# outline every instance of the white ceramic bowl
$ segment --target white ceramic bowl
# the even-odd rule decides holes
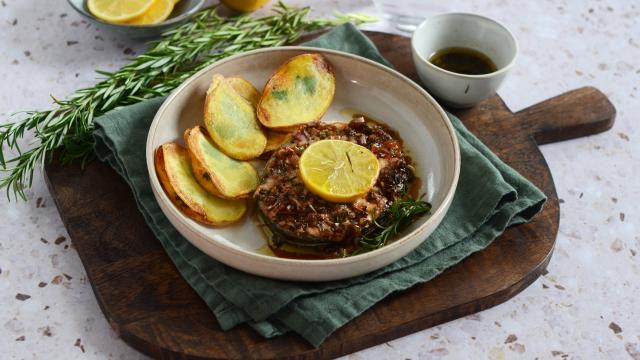
[[[404,256],[425,240],[442,220],[451,202],[457,184],[460,168],[460,157],[457,139],[452,126],[442,109],[422,88],[396,71],[364,58],[340,52],[314,48],[294,47],[282,47],[258,50],[237,55],[213,64],[187,80],[168,97],[157,113],[150,127],[146,147],[147,165],[154,194],[165,215],[182,235],[206,254],[230,266],[253,274],[279,279],[305,281],[324,281],[353,277],[382,267]],[[398,240],[378,250],[352,257],[327,260],[303,260],[279,258],[264,254],[265,238],[250,214],[238,223],[226,227],[216,228],[202,225],[183,215],[171,202],[162,188],[153,165],[154,153],[158,146],[167,142],[182,142],[182,133],[187,128],[202,123],[204,98],[213,74],[240,75],[261,89],[277,67],[291,57],[306,52],[321,52],[333,66],[337,81],[334,101],[322,120],[350,120],[348,112],[359,111],[386,123],[399,132],[416,164],[417,174],[421,179],[426,198],[433,206],[432,213],[419,219],[406,230]]]
[[[518,45],[515,38],[506,26],[494,20],[474,14],[456,13],[449,13],[435,16],[427,19],[416,29],[412,37],[412,50],[413,60],[420,78],[429,92],[447,105],[460,108],[469,107],[482,100],[494,95],[510,69],[514,66],[518,51]],[[497,66],[498,70],[489,74],[477,75],[469,75],[456,73],[445,70],[432,64],[428,60],[437,50],[451,47],[465,47],[474,49],[483,53],[493,60]]]

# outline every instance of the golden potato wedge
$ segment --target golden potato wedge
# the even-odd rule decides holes
[[[233,77],[229,77],[225,79],[233,89],[253,106],[257,107],[259,101],[261,96],[260,92],[255,88],[255,86],[248,81],[240,77],[235,76]]]
[[[219,149],[227,155],[235,159],[242,160],[254,159],[262,153],[266,144],[266,137],[256,117],[255,108],[246,100],[235,91],[222,75],[216,74],[208,91],[205,102],[204,118],[205,126],[210,136]]]
[[[205,129],[200,126],[185,130],[184,137],[191,161],[192,169],[196,179],[203,188],[218,197],[229,199],[238,199],[248,197],[257,187],[259,179],[256,171],[250,163],[233,159],[221,152],[210,139]]]
[[[218,198],[209,193],[199,185],[193,174],[187,150],[175,143],[162,144],[156,151],[154,160],[156,171],[163,188],[171,200],[184,214],[193,219],[204,224],[218,226],[229,224],[240,220],[246,211],[247,205],[245,200],[231,200]]]
[[[335,91],[335,77],[330,65],[324,56],[317,54],[301,54],[290,59],[284,64],[280,66],[266,84],[257,107],[257,115],[259,120],[264,126],[274,130],[288,132],[303,124],[320,119],[329,107],[333,99]]]
[[[257,106],[261,96],[260,92],[248,81],[240,77],[234,76],[225,79],[237,93],[248,101],[254,106]],[[280,147],[289,137],[289,133],[281,132],[277,132],[267,128],[264,132],[267,138],[267,142],[263,154],[271,152]]]

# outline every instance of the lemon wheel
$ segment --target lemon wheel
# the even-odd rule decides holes
[[[234,10],[242,12],[250,12],[256,10],[264,5],[271,0],[221,0],[225,5]]]
[[[141,15],[127,21],[128,24],[139,25],[144,25],[157,24],[166,20],[170,15],[173,10],[175,4],[174,0],[155,0],[149,9]]]
[[[91,13],[98,18],[106,21],[120,23],[128,21],[145,13],[153,4],[155,0],[88,0],[87,5],[88,8]]]
[[[375,155],[368,149],[352,142],[340,140],[323,140],[311,144],[302,154],[299,161],[300,176],[308,190],[328,201],[335,202],[351,202],[366,194],[376,182],[379,172],[379,164]]]

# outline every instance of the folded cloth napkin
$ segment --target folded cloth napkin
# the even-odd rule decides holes
[[[112,111],[96,119],[95,141],[98,158],[107,162],[129,183],[140,210],[151,228],[184,278],[198,293],[214,313],[222,328],[226,330],[246,322],[266,338],[292,331],[296,332],[315,346],[321,344],[328,335],[390,294],[430,280],[447,268],[456,264],[469,255],[486,247],[509,226],[524,223],[540,211],[546,199],[545,195],[526,179],[504,163],[466,129],[459,119],[449,114],[459,139],[462,163],[459,184],[449,211],[441,224],[429,238],[407,256],[379,270],[347,280],[318,283],[305,283],[281,281],[259,277],[236,270],[212,259],[193,246],[174,229],[160,209],[151,190],[145,159],[145,142],[151,121],[164,99],[156,98]],[[347,24],[337,28],[306,45],[340,50],[360,55],[388,65],[368,38],[351,25]]]

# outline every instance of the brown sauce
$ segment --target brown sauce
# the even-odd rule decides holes
[[[419,199],[423,194],[422,192],[421,194],[422,185],[422,181],[417,175],[409,185],[407,192],[407,195],[413,199]]]
[[[355,113],[352,115],[352,119],[360,117],[364,118],[366,122],[373,123],[384,127],[386,132],[396,139],[397,139],[400,144],[405,151],[406,154],[406,150],[404,147],[404,141],[397,131],[384,123],[373,118],[365,114],[359,113]]]
[[[321,249],[315,249],[311,247],[302,247],[284,243],[279,246],[275,246],[273,239],[274,235],[259,213],[259,211],[255,211],[251,216],[252,220],[263,236],[266,244],[256,252],[266,255],[289,259],[310,260],[319,260],[339,258],[345,256],[337,252],[332,252],[324,251]]]
[[[463,47],[451,47],[441,49],[437,51],[429,57],[428,61],[434,65],[443,69],[460,74],[475,75],[479,75],[488,74],[497,71],[497,67],[493,60],[483,53],[474,49]]]

